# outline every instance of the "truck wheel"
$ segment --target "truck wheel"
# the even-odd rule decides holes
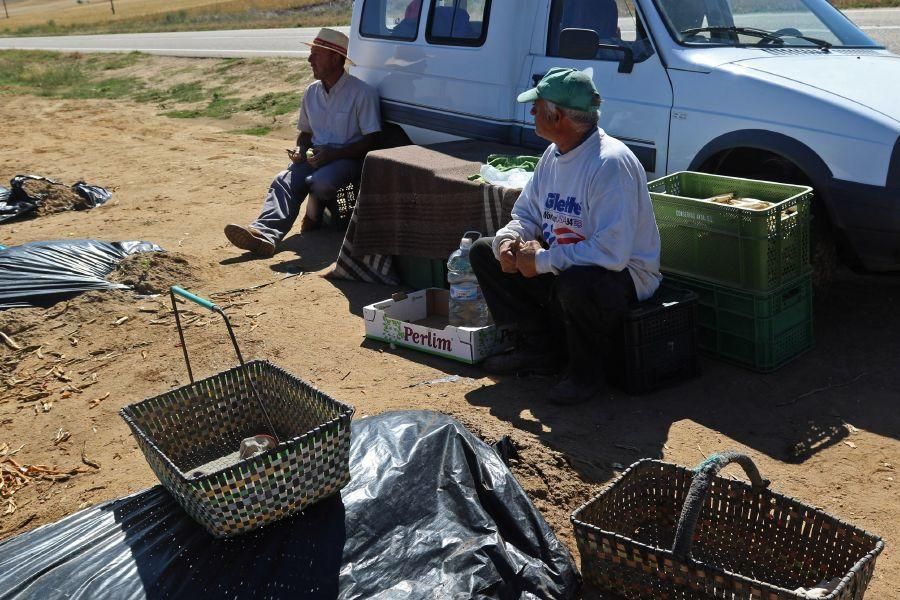
[[[702,170],[718,174],[751,179],[810,186],[814,188],[813,204],[811,208],[812,218],[810,229],[810,258],[812,265],[812,283],[818,288],[824,288],[833,280],[841,263],[841,259],[835,233],[822,200],[822,195],[802,170],[786,158],[770,153],[752,149],[736,149],[723,154],[708,161]]]

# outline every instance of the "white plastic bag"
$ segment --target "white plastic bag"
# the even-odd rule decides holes
[[[501,171],[492,166],[487,164],[483,164],[480,169],[480,173],[483,179],[490,184],[513,188],[523,188],[528,181],[532,178],[533,173],[520,168],[516,168],[505,171]]]

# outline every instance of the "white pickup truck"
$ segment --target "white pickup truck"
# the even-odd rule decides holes
[[[514,98],[554,66],[590,67],[603,100],[600,126],[630,146],[653,179],[683,169],[813,185],[816,191],[815,224],[829,223],[847,256],[870,270],[900,270],[900,60],[868,37],[825,0],[446,0],[355,0],[350,33],[353,74],[376,86],[381,96],[384,121],[400,126],[413,143],[424,144],[461,138],[483,139],[542,149],[547,143],[536,136],[528,106],[517,104]]]

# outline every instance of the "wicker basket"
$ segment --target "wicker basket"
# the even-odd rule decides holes
[[[267,361],[253,361],[245,364],[235,343],[241,366],[195,382],[184,350],[192,383],[124,408],[119,412],[130,427],[152,470],[188,514],[216,537],[228,537],[249,531],[299,511],[341,489],[350,480],[349,463],[350,423],[354,408],[341,403]],[[270,431],[280,440],[276,447],[246,459],[234,456],[243,439]]]
[[[572,516],[585,579],[601,590],[631,600],[694,600],[705,599],[750,600],[806,600],[806,595],[792,590],[814,587],[820,582],[840,578],[838,587],[825,597],[829,600],[861,600],[873,573],[877,556],[884,549],[881,539],[800,502],[770,491],[749,458],[733,452],[713,456],[694,471],[656,460],[641,460],[630,467],[605,491],[575,511]],[[740,463],[750,477],[752,485],[715,476],[720,469],[732,461]]]

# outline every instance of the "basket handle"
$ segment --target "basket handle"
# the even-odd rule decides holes
[[[729,451],[721,453],[714,454],[694,469],[695,474],[681,513],[678,521],[672,553],[679,561],[688,561],[690,554],[694,532],[710,486],[720,470],[732,463],[736,463],[740,465],[750,479],[752,487],[757,491],[768,487],[770,481],[762,478],[757,467],[748,456],[737,452]]]
[[[188,350],[186,344],[175,295],[180,296],[201,306],[219,314],[224,321],[243,373],[247,383],[254,395],[265,417],[271,433],[279,444],[277,432],[245,364],[228,317],[220,307],[212,302],[189,292],[178,286],[170,286],[170,293],[174,314],[189,377],[192,384],[195,382],[190,363]]]

